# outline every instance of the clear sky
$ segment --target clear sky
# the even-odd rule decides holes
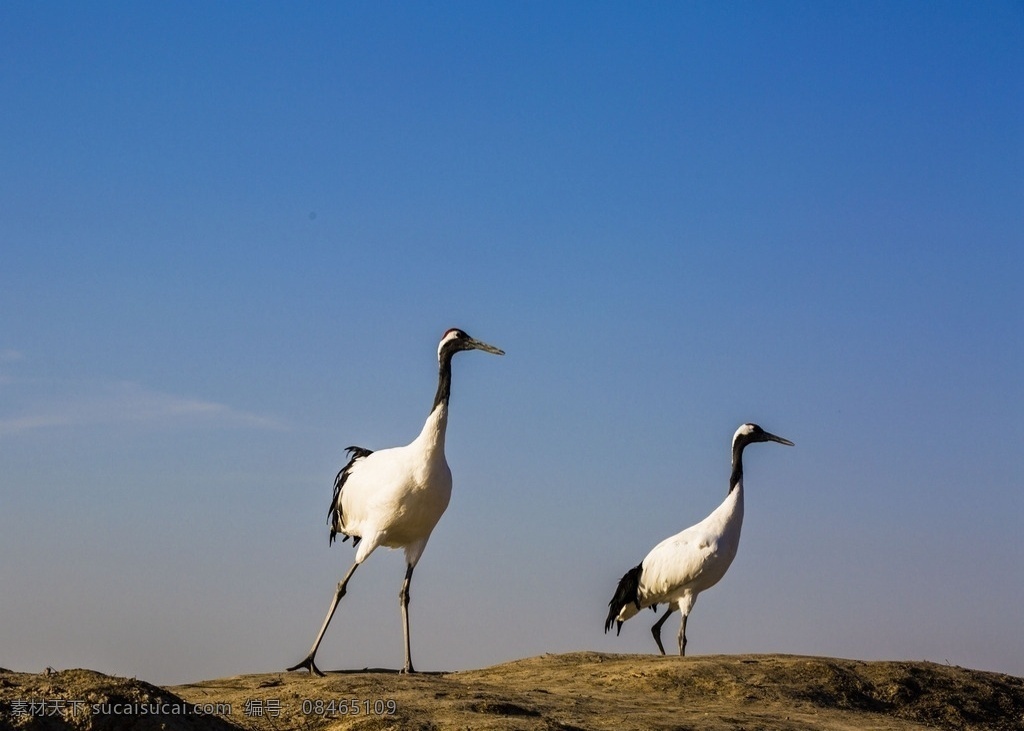
[[[1020,460],[1024,434],[1024,18],[1020,2],[373,3],[0,3],[0,666],[29,671],[80,666],[167,683],[282,669],[304,657],[353,553],[350,543],[328,547],[327,511],[344,447],[404,445],[419,432],[436,388],[436,342],[453,325],[506,350],[504,359],[476,352],[456,356],[447,452],[455,480],[453,498],[418,567],[412,589],[413,658],[419,670],[466,669],[554,651],[653,652],[648,611],[606,637],[603,617],[618,579],[663,538],[703,518],[726,496],[731,434],[748,420],[797,443],[747,449],[744,538],[728,576],[699,599],[687,627],[691,654],[777,652],[873,659],[922,659],[1024,675],[1024,496]],[[400,667],[402,553],[380,548],[356,575],[317,659],[322,668]]]

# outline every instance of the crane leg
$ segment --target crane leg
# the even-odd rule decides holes
[[[359,562],[353,564],[343,579],[337,586],[336,592],[319,633],[306,658],[301,662],[286,669],[291,672],[303,668],[307,669],[311,673],[322,677],[324,673],[315,665],[314,658],[317,651],[340,600],[346,593],[347,584],[359,565]]]
[[[679,632],[678,635],[679,656],[685,656],[685,647],[687,643],[686,634],[686,627],[688,616],[687,614],[683,614]]]
[[[408,617],[408,607],[410,599],[410,586],[414,565],[408,564],[405,576],[399,596],[402,613],[405,656],[405,664],[401,673],[410,674],[415,672],[411,659],[409,615]]]
[[[652,627],[651,630],[653,636],[659,648],[661,656],[666,654],[661,640],[661,630],[663,625],[675,608],[670,604],[669,604],[665,613]]]

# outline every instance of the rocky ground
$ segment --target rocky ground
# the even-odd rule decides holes
[[[34,675],[0,670],[0,729],[122,729],[211,730],[444,729],[696,729],[715,731],[814,729],[841,731],[856,729],[947,729],[1024,730],[1024,678],[923,662],[875,662],[779,655],[664,657],[583,652],[530,658],[480,670],[405,676],[386,670],[331,672],[323,679],[296,672],[246,675],[162,688],[138,680],[113,677],[85,669]]]

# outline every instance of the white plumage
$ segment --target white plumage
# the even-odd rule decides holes
[[[348,447],[351,459],[337,474],[329,516],[331,526],[330,541],[340,532],[345,542],[351,537],[357,550],[353,565],[338,586],[320,631],[307,657],[289,670],[305,669],[322,676],[314,661],[315,655],[341,598],[345,595],[348,582],[359,565],[379,546],[405,549],[407,569],[399,597],[402,612],[405,653],[404,673],[414,672],[411,657],[408,612],[411,577],[433,530],[450,502],[452,477],[444,452],[451,379],[451,360],[456,352],[473,349],[503,355],[503,350],[471,338],[461,329],[449,329],[438,345],[439,379],[433,406],[418,437],[408,445],[373,452],[360,447]]]
[[[447,420],[447,404],[441,404],[431,412],[420,435],[409,445],[381,450],[352,460],[348,467],[343,487],[332,505],[334,532],[360,538],[355,559],[360,564],[378,546],[405,548],[407,563],[416,564],[433,529],[449,504],[452,486],[452,475],[444,454],[445,424]]]
[[[661,653],[665,654],[660,635],[662,626],[672,612],[678,610],[682,616],[678,639],[680,656],[685,654],[687,619],[699,594],[717,583],[725,574],[737,553],[744,511],[742,453],[749,443],[771,441],[792,446],[792,442],[767,432],[755,424],[744,424],[735,432],[732,443],[732,470],[729,492],[723,503],[702,521],[662,541],[649,552],[642,562],[623,576],[609,605],[610,609],[605,624],[605,633],[615,624],[618,632],[624,622],[646,607],[656,608],[658,604],[668,604],[667,612],[652,626],[652,633]]]

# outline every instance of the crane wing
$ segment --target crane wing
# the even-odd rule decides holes
[[[372,450],[356,446],[350,446],[345,450],[350,456],[349,462],[338,472],[335,480],[333,498],[328,514],[331,527],[329,545],[333,543],[337,533],[342,532],[343,537],[342,542],[347,541],[350,536],[342,531],[342,506],[341,495],[346,481],[351,473],[353,465],[359,460],[372,454]],[[353,546],[359,545],[360,537],[356,535],[353,539]]]
[[[664,602],[689,585],[699,581],[709,561],[718,551],[717,537],[702,530],[694,530],[700,526],[694,526],[659,543],[647,556],[642,563],[643,569],[640,578],[639,595],[644,606]]]
[[[628,571],[621,579],[609,604],[609,611],[605,624],[605,634],[609,631],[612,625],[617,622],[617,635],[621,629],[623,621],[617,619],[624,608],[634,605],[636,610],[640,610],[639,583],[643,567],[641,563]]]

